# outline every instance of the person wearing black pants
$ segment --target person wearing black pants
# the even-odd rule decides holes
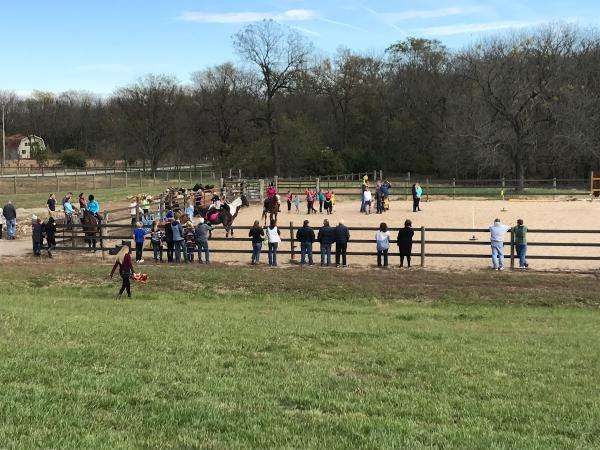
[[[335,242],[336,246],[335,253],[335,266],[339,268],[340,260],[345,268],[347,265],[347,245],[350,238],[350,234],[348,228],[344,225],[344,221],[340,219],[338,226],[335,227]]]
[[[56,228],[55,221],[53,217],[49,217],[47,222],[44,228],[46,235],[47,247],[48,245],[47,253],[50,258],[52,258],[52,252],[56,246],[55,236]]]
[[[116,260],[111,272],[110,277],[112,278],[117,267],[119,268],[119,273],[122,279],[122,284],[118,294],[119,299],[122,295],[125,290],[129,298],[131,298],[131,288],[130,279],[134,271],[133,265],[131,261],[130,250],[129,246],[124,245],[121,249],[117,255]]]
[[[404,259],[406,256],[407,266],[409,269],[411,266],[411,260],[412,246],[414,234],[414,230],[412,228],[412,224],[411,220],[406,220],[403,228],[399,230],[397,238],[397,244],[399,248],[400,256],[400,267],[404,267]]]
[[[168,219],[165,223],[165,230],[164,232],[165,236],[165,240],[167,244],[167,258],[168,262],[173,262],[174,250],[174,246],[173,235],[171,226],[172,220]]]

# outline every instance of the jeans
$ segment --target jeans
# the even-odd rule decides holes
[[[321,260],[321,266],[325,266],[325,260],[327,266],[331,266],[331,250],[332,244],[321,244],[320,248]]]
[[[42,242],[40,241],[33,241],[33,252],[35,256],[39,256],[41,254]]]
[[[340,258],[341,256],[342,263],[345,267],[347,264],[346,256],[347,250],[347,243],[336,243],[335,258],[335,262],[337,267],[340,263]]]
[[[502,268],[504,265],[504,246],[503,242],[491,242],[492,254],[492,263],[494,269]]]
[[[158,262],[160,259],[161,263],[163,258],[163,253],[162,246],[160,242],[152,242],[154,260]]]
[[[306,261],[306,256],[308,256],[308,261],[311,266],[313,263],[313,261],[312,242],[301,242],[301,264],[304,265]]]
[[[187,248],[185,244],[184,240],[183,240],[174,241],[175,260],[178,264],[180,261],[180,252],[184,253],[183,254],[183,258],[184,262],[188,262]]]
[[[136,253],[136,262],[137,262],[143,259],[143,242],[137,242],[135,243]]]
[[[319,200],[319,211],[321,214],[323,209],[323,205],[324,201],[323,200]]]
[[[386,267],[388,266],[388,249],[384,249],[386,250],[378,250],[377,253],[377,266],[380,267],[382,266],[382,256],[383,258],[383,266]]]
[[[173,262],[174,250],[174,241],[170,240],[172,241],[167,241],[167,258],[168,262]]]
[[[272,266],[277,266],[277,255],[278,243],[276,242],[274,243],[269,243],[268,246],[268,257],[269,265]]]
[[[252,245],[252,263],[257,264],[259,261],[261,251],[262,247],[262,242],[254,242]]]
[[[528,267],[528,264],[526,259],[527,253],[527,244],[521,243],[520,244],[516,244],[516,251],[519,258],[519,267]]]
[[[12,239],[15,237],[16,231],[16,219],[8,219],[6,220],[7,230],[7,239]]]
[[[202,261],[202,252],[204,252],[205,256],[205,261],[208,265],[209,261],[209,254],[208,241],[196,241],[197,246],[198,258],[200,264]]]

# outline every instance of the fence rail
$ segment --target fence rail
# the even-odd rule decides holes
[[[489,229],[447,228],[431,228],[421,227],[414,229],[413,249],[412,256],[420,259],[420,265],[425,267],[427,258],[482,259],[490,258],[489,254],[466,253],[453,251],[446,253],[436,252],[434,248],[439,245],[462,247],[489,247],[489,241],[452,240],[438,240],[428,238],[433,233],[489,233]],[[81,244],[86,238],[82,225],[61,225],[57,227],[60,239],[57,250],[74,251],[89,250],[89,248]],[[101,251],[107,251],[110,242],[128,240],[132,240],[131,226],[118,224],[102,224],[100,233],[94,237],[100,243]],[[292,261],[300,254],[299,243],[295,238],[296,232],[299,228],[290,222],[289,226],[280,226],[282,247],[277,253],[291,256]],[[249,245],[250,239],[245,237],[233,237],[229,238],[216,236],[211,238],[211,242],[226,242],[234,245],[229,248],[210,249],[211,253],[251,254],[252,250]],[[600,248],[600,242],[542,242],[528,242],[528,247],[565,248]],[[600,256],[582,255],[528,254],[527,258],[533,260],[596,261],[600,261]],[[527,236],[553,234],[577,236],[578,235],[599,235],[599,230],[581,229],[562,230],[544,229],[530,229]],[[377,251],[353,251],[351,246],[370,244],[374,249],[375,239],[350,239],[347,256],[377,256]],[[508,250],[504,257],[510,260],[510,267],[514,269],[517,256],[514,235],[511,229],[509,240],[504,245]],[[370,232],[374,234],[378,229],[374,227],[352,227],[350,232]],[[233,231],[249,231],[249,226],[234,226]],[[118,234],[110,233],[110,230],[127,230]],[[399,256],[399,253],[390,251],[387,256]],[[389,232],[396,232],[400,228],[389,228]],[[390,243],[391,247],[398,242],[392,239]],[[152,248],[145,248],[144,252],[151,252]],[[312,228],[317,232],[319,227]]]

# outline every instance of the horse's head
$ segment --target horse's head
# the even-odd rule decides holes
[[[238,197],[230,203],[227,203],[226,205],[231,215],[234,216],[236,215],[240,207],[243,206],[243,202],[242,197]]]

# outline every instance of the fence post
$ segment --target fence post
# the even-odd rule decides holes
[[[109,176],[109,187],[112,188],[112,176],[111,174],[107,175]]]
[[[139,173],[139,178],[140,188],[144,187],[143,186],[142,170],[141,172],[141,170],[137,173]]]
[[[317,193],[321,188],[320,178],[318,176],[316,179],[316,187]]]
[[[126,170],[125,173],[125,187],[128,187],[128,175]]]
[[[424,267],[425,263],[425,259],[426,255],[425,250],[425,228],[423,225],[421,228],[421,267]]]
[[[59,178],[57,173],[55,173],[56,183],[56,187],[57,195],[60,190],[60,187]]]
[[[374,183],[377,179],[377,170],[374,170],[373,173],[373,181]]]
[[[100,243],[102,254],[102,259],[106,258],[105,257],[104,238],[104,227],[102,223],[98,226],[100,226]]]
[[[295,251],[294,236],[293,229],[294,231],[293,225],[293,221],[290,221],[290,237],[291,255],[291,259],[292,261],[295,260]]]
[[[139,201],[139,197],[137,201],[136,199],[136,222],[141,220],[141,215]],[[132,228],[136,226],[134,224],[134,226]]]
[[[276,175],[274,178],[274,185],[276,190],[279,191],[279,176]]]
[[[203,185],[203,173],[204,172],[200,171],[200,185]]]
[[[74,248],[76,247],[75,242],[75,228],[73,224],[71,222],[71,232],[72,248]]]
[[[76,170],[74,177],[75,190],[77,190],[77,184],[78,186],[77,179],[77,172]]]
[[[262,205],[264,203],[265,187],[265,181],[264,179],[260,179],[259,181],[259,185],[260,199]]]
[[[453,200],[455,199],[456,187],[456,180],[454,177],[452,181],[453,195]]]
[[[190,185],[193,183],[193,179],[192,170],[189,171]]]
[[[178,183],[182,182],[181,181],[181,174],[179,170],[178,172]]]
[[[382,182],[383,180],[383,172],[380,168],[379,173],[379,178]]]
[[[13,186],[14,194],[17,194],[17,178],[15,175],[13,178]]]
[[[161,194],[160,197],[159,204],[159,208],[160,220],[163,220],[164,214],[164,209],[165,205],[164,194]]]
[[[166,174],[166,180],[168,183],[169,179],[169,172],[167,169]]]
[[[96,173],[92,174],[92,182],[93,188],[95,191],[96,187],[96,178],[95,174]]]
[[[515,227],[511,228],[510,241],[510,266],[511,270],[513,270],[515,266],[515,233],[514,228]]]
[[[555,176],[553,179],[553,199],[557,198],[556,197],[557,187],[557,180]]]

